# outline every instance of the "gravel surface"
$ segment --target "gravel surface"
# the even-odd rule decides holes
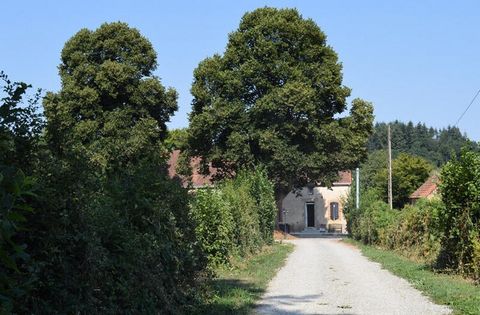
[[[434,304],[406,281],[381,268],[379,264],[370,261],[362,255],[358,249],[337,239],[313,238],[306,238],[289,241],[295,245],[295,250],[289,257],[285,265],[270,283],[268,288],[255,310],[258,314],[394,314],[419,314],[423,315],[432,314],[450,314],[449,308]]]

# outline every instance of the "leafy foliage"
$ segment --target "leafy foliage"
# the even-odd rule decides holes
[[[173,150],[179,150],[183,151],[186,149],[188,140],[188,132],[187,128],[180,128],[176,129],[168,130],[168,134],[164,142],[164,144],[168,149]]]
[[[144,149],[157,150],[152,144],[166,136],[166,123],[177,108],[177,92],[172,89],[165,89],[158,78],[152,75],[156,67],[156,55],[150,42],[135,29],[130,28],[124,23],[102,24],[99,29],[93,31],[82,29],[66,43],[62,51],[60,70],[62,89],[59,93],[48,92],[44,100],[45,114],[48,120],[47,129],[47,138],[53,152],[59,156],[71,159],[79,156],[94,166],[104,170],[125,166],[145,155]]]
[[[196,228],[196,232],[202,246],[202,251],[208,256],[209,265],[214,266],[226,263],[234,248],[233,234],[234,226],[233,216],[231,212],[230,204],[224,199],[222,190],[208,188],[197,191],[191,205],[192,209],[192,213],[197,223]]]
[[[196,238],[194,222],[189,216],[187,191],[168,178],[166,160],[168,153],[162,142],[166,135],[166,122],[177,107],[174,89],[165,89],[152,73],[156,66],[156,55],[150,42],[137,31],[122,23],[104,24],[95,31],[81,30],[64,45],[60,70],[62,89],[57,93],[48,92],[43,102],[47,121],[45,138],[47,147],[40,152],[42,162],[35,171],[42,192],[34,208],[40,209],[32,215],[26,223],[29,233],[24,234],[34,263],[30,276],[37,279],[33,290],[14,307],[18,313],[44,313],[178,313],[192,296],[198,278],[202,276],[206,261]]]
[[[201,242],[203,251],[207,254],[210,266],[214,267],[219,265],[228,263],[231,255],[244,255],[255,252],[264,245],[272,243],[276,210],[275,206],[273,184],[268,180],[264,171],[258,169],[254,171],[242,171],[232,179],[226,179],[214,189],[199,190],[195,195],[191,208],[193,215],[197,222],[196,230],[198,237]]]
[[[408,202],[410,194],[414,192],[429,176],[434,167],[426,160],[420,157],[414,156],[404,153],[400,153],[396,158],[392,160],[392,186],[393,204],[395,208],[400,209]],[[376,151],[369,154],[368,158],[361,166],[361,184],[364,190],[374,189],[379,193],[379,197],[386,203],[388,200],[388,184],[387,153],[384,151]]]
[[[43,121],[41,116],[37,111],[37,104],[42,91],[38,90],[32,97],[27,97],[27,90],[32,86],[22,82],[12,82],[4,72],[0,71],[1,88],[0,109],[0,164],[15,166],[30,172],[34,163],[40,133],[43,127]]]
[[[0,311],[3,313],[12,312],[14,301],[25,296],[33,279],[28,277],[24,277],[30,258],[26,250],[26,244],[19,238],[19,234],[24,228],[24,224],[26,220],[26,214],[33,211],[31,204],[31,199],[35,196],[33,192],[34,185],[32,177],[26,177],[22,171],[10,166],[0,166],[0,272],[1,275],[0,280]]]
[[[445,237],[442,242],[442,251],[438,262],[440,266],[457,269],[462,272],[473,276],[475,279],[480,280],[480,165],[480,154],[475,152],[469,151],[464,148],[459,159],[448,162],[442,170],[441,177],[442,182],[440,186],[442,197],[445,203],[445,210],[441,218],[443,227],[445,232]]]
[[[189,144],[190,155],[203,157],[204,165],[210,163],[219,170],[219,175],[229,176],[244,168],[251,168],[256,165],[264,165],[270,179],[274,180],[277,196],[314,180],[321,180],[328,183],[336,179],[338,170],[353,168],[366,154],[366,144],[372,127],[373,111],[370,103],[357,99],[353,101],[349,116],[336,118],[347,109],[346,99],[351,91],[342,84],[341,65],[338,61],[337,55],[326,42],[326,36],[312,20],[305,19],[294,9],[279,9],[264,7],[244,15],[237,30],[230,34],[226,50],[223,55],[215,55],[202,61],[194,72],[192,111],[190,115]]]
[[[350,196],[345,208],[349,231],[354,239],[360,240],[366,244],[377,245],[388,249],[392,249],[400,252],[406,256],[421,260],[430,264],[434,263],[440,252],[440,242],[443,236],[440,218],[445,208],[444,204],[439,199],[427,200],[421,200],[414,205],[408,205],[400,211],[396,210],[390,210],[388,206],[385,202],[379,200],[379,195],[375,190],[371,189],[364,193],[360,208],[356,209],[354,203],[354,199]]]
[[[31,176],[27,176],[22,169],[30,172],[35,165],[37,145],[42,124],[41,116],[36,111],[40,90],[32,98],[27,98],[27,91],[30,86],[22,82],[11,82],[5,73],[0,72],[0,78],[2,82],[0,105],[0,275],[0,313],[8,313],[13,311],[15,302],[27,295],[35,278],[29,276],[27,272],[31,271],[30,257],[27,251],[27,245],[22,237],[28,214],[33,211],[32,202],[36,197],[34,193],[35,189],[35,179]]]
[[[355,209],[353,196],[349,197],[345,210],[349,231],[354,238],[369,244],[378,245],[399,251],[406,255],[425,261],[437,268],[444,270],[457,271],[478,281],[480,277],[480,205],[479,201],[480,183],[480,154],[469,150],[467,146],[462,151],[460,158],[449,161],[442,169],[440,183],[441,199],[421,200],[414,205],[407,205],[400,211],[390,211],[381,198],[381,192],[374,187],[370,186],[362,194],[361,205],[359,209]],[[409,170],[413,164],[406,159],[403,164],[410,165],[404,169]],[[408,179],[408,175],[404,173],[403,178]],[[415,174],[421,172],[417,170]]]
[[[440,252],[440,242],[443,236],[443,232],[441,226],[440,218],[445,209],[444,203],[439,199],[433,199],[431,200],[420,200],[414,205],[408,205],[404,207],[397,217],[394,224],[392,224],[387,232],[387,238],[382,242],[385,247],[401,251],[404,255],[423,260],[432,265]]]

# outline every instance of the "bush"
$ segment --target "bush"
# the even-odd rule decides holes
[[[402,211],[398,212],[398,218],[390,227],[387,233],[388,237],[383,244],[386,248],[394,249],[400,251],[405,255],[413,258],[425,260],[428,263],[433,263],[438,255],[440,248],[440,241],[443,234],[440,225],[440,216],[444,210],[444,205],[441,200],[437,199],[431,200],[420,200],[413,206],[408,204]]]
[[[459,159],[448,162],[442,170],[440,190],[445,204],[445,211],[441,218],[441,222],[445,235],[442,241],[442,249],[438,261],[438,266],[445,268],[453,268],[480,281],[480,253],[479,249],[480,235],[480,153],[473,152],[463,149]]]
[[[215,266],[227,262],[231,254],[234,247],[233,240],[234,223],[230,204],[224,199],[223,192],[218,189],[202,189],[196,192],[191,204],[192,216],[196,222],[196,232],[203,251],[207,256],[208,262],[210,266]]]
[[[104,177],[86,177],[92,182],[89,186],[84,177],[81,182],[87,184],[80,193],[72,195],[79,200],[66,200],[57,204],[63,196],[50,195],[58,192],[58,188],[50,183],[47,198],[43,197],[41,203],[43,211],[31,218],[29,240],[32,257],[35,261],[34,275],[38,280],[33,291],[18,307],[20,312],[47,313],[103,313],[107,314],[126,313],[179,313],[182,306],[190,302],[198,278],[202,276],[205,264],[204,254],[199,247],[192,220],[188,213],[189,196],[186,191],[162,172],[152,176],[159,168],[154,161],[148,160]],[[71,187],[64,187],[63,193],[71,191]]]
[[[387,237],[386,233],[389,227],[395,220],[396,212],[389,209],[387,204],[382,201],[377,201],[372,203],[369,207],[365,208],[359,221],[355,235],[357,239],[362,240],[366,244],[380,244],[384,243]]]
[[[244,255],[255,252],[265,244],[270,244],[273,240],[273,231],[275,222],[276,206],[275,208],[273,185],[267,178],[265,172],[261,170],[239,172],[235,178],[226,180],[218,184],[216,188],[197,191],[191,205],[192,216],[197,220],[196,232],[202,247],[207,255],[210,266],[228,263],[230,256],[235,255]]]
[[[420,200],[415,206],[409,205],[405,206],[402,210],[390,210],[387,204],[379,200],[379,195],[375,190],[371,189],[364,192],[360,208],[355,210],[353,198],[351,197],[347,200],[346,211],[347,226],[352,237],[365,243],[380,246],[399,251],[403,254],[410,257],[423,260],[430,263],[434,262],[439,252],[440,246],[440,241],[443,235],[440,222],[440,217],[444,210],[444,205],[439,199],[429,200]]]
[[[32,97],[28,96],[27,91],[31,86],[22,82],[13,82],[8,79],[7,75],[0,71],[0,276],[0,314],[13,312],[18,301],[28,295],[35,279],[29,273],[32,267],[29,252],[24,237],[26,223],[28,215],[33,211],[32,203],[36,197],[33,192],[36,187],[32,171],[37,161],[36,155],[38,148],[38,142],[43,124],[42,118],[37,109],[37,102],[40,96],[40,90]]]
[[[26,220],[26,214],[33,211],[30,200],[33,196],[33,182],[31,177],[25,176],[23,172],[14,167],[0,166],[0,271],[1,275],[0,280],[0,313],[10,313],[13,309],[14,302],[27,294],[32,279],[25,277],[25,273],[28,269],[28,265],[30,258],[26,251],[26,246],[24,242],[20,237]]]
[[[250,193],[253,197],[255,201],[256,211],[258,214],[259,231],[263,242],[267,244],[273,243],[273,235],[277,210],[275,202],[274,185],[268,178],[265,170],[261,169],[258,169],[249,176]]]

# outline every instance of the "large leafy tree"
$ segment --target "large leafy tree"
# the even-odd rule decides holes
[[[164,88],[159,79],[153,75],[156,65],[156,54],[150,42],[136,30],[123,23],[102,24],[97,30],[82,29],[67,41],[61,55],[60,74],[63,88],[57,93],[48,93],[44,100],[46,120],[46,140],[50,150],[45,158],[39,171],[40,184],[44,187],[40,207],[46,210],[35,213],[35,220],[29,227],[33,232],[29,241],[33,259],[40,262],[32,277],[37,279],[37,290],[22,304],[23,312],[48,313],[177,313],[179,306],[183,303],[203,265],[197,246],[192,219],[188,217],[188,192],[168,178],[166,170],[166,153],[162,141],[166,135],[166,123],[177,107],[175,90]]]
[[[47,93],[44,103],[45,113],[48,120],[47,131],[48,139],[55,153],[61,155],[85,156],[89,162],[104,168],[127,163],[145,155],[145,150],[152,148],[152,144],[166,136],[166,123],[177,108],[177,92],[172,89],[165,89],[158,78],[152,74],[157,65],[156,54],[150,42],[135,29],[130,28],[124,23],[104,24],[95,31],[82,29],[65,44],[61,55],[60,74],[62,81],[62,90],[57,93]]]
[[[373,112],[372,105],[359,99],[353,101],[349,115],[338,116],[348,108],[346,99],[350,94],[350,90],[342,84],[342,67],[335,52],[326,42],[326,36],[312,20],[303,18],[296,9],[278,9],[265,7],[244,15],[237,30],[231,34],[224,55],[215,55],[202,61],[194,73],[194,80],[191,91],[194,97],[190,117],[189,140],[190,154],[203,157],[204,164],[211,163],[219,169],[219,175],[229,176],[240,168],[263,164],[276,184],[277,201],[281,200],[282,195],[294,188],[312,181],[321,181],[328,184],[337,177],[337,171],[354,167],[366,154],[366,143],[372,128]]]

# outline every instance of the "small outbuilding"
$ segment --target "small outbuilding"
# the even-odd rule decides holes
[[[439,177],[436,175],[432,175],[414,192],[409,196],[409,197],[411,204],[415,204],[418,200],[423,198],[430,199],[431,199],[438,195],[438,191]]]

